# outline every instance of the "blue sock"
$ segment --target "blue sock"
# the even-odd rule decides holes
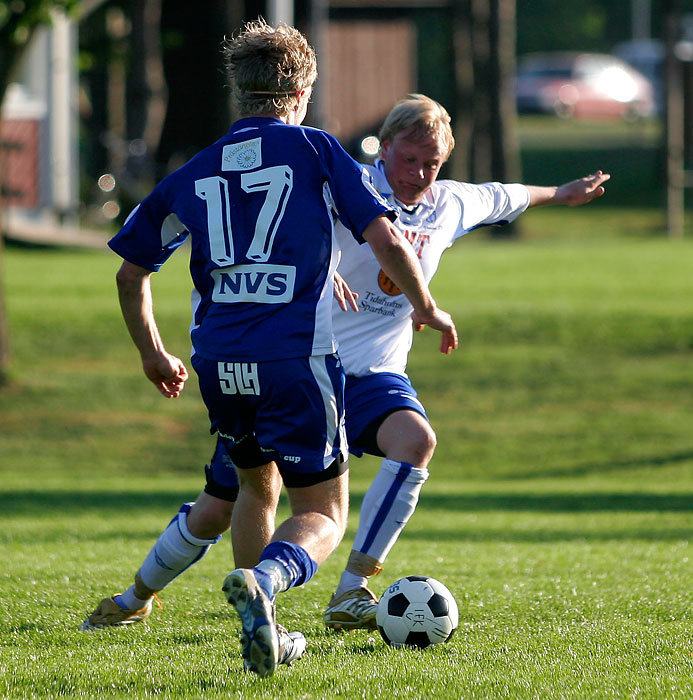
[[[267,560],[277,560],[288,572],[289,583],[283,590],[296,586],[302,585],[311,579],[318,569],[318,565],[301,546],[287,541],[271,542],[263,551],[260,557],[260,562]],[[254,571],[259,572],[257,566]],[[267,579],[272,578],[267,574]],[[264,588],[264,583],[259,582]]]

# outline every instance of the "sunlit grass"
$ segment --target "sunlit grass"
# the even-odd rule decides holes
[[[551,219],[546,209],[526,215],[527,240],[492,244],[478,231],[446,254],[433,289],[440,305],[454,314],[462,348],[449,358],[439,355],[434,331],[417,334],[409,371],[438,433],[439,445],[418,510],[373,587],[378,594],[401,575],[422,573],[440,578],[454,592],[461,609],[460,629],[448,644],[422,652],[389,649],[374,633],[327,634],[321,615],[349,551],[361,499],[379,463],[374,459],[352,460],[352,509],[347,538],[309,584],[278,598],[279,620],[309,636],[307,657],[265,681],[242,673],[236,620],[218,589],[232,563],[228,536],[162,594],[164,608],[143,625],[94,635],[76,629],[98,600],[126,587],[151,544],[183,501],[194,499],[203,484],[202,468],[213,448],[204,408],[193,380],[179,401],[165,401],[148,385],[118,312],[113,278],[118,262],[109,254],[7,249],[4,268],[13,353],[10,386],[0,391],[0,465],[2,504],[0,601],[0,697],[336,698],[497,698],[688,697],[693,694],[691,551],[693,496],[693,409],[692,244],[611,230],[603,207]],[[188,357],[189,283],[185,254],[179,254],[154,279],[155,303],[169,350]],[[560,220],[566,235],[548,229]],[[574,235],[589,220],[589,235]]]

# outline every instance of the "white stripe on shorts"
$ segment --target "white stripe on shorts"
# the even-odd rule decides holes
[[[328,355],[310,356],[309,361],[312,373],[319,388],[325,406],[326,428],[327,441],[325,446],[324,461],[325,468],[329,467],[334,459],[332,452],[336,436],[339,431],[342,457],[346,459],[347,455],[347,445],[344,422],[340,420],[336,398],[334,394],[334,389],[325,362]]]

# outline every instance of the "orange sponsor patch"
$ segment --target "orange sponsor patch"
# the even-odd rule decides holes
[[[394,296],[402,294],[402,292],[392,281],[384,272],[381,268],[378,275],[378,281],[379,287],[383,292],[389,296]]]

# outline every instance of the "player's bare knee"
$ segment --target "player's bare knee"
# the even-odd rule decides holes
[[[426,429],[422,431],[419,444],[419,448],[423,457],[425,458],[427,463],[432,457],[437,445],[437,438],[435,433],[429,424]]]
[[[399,462],[405,462],[420,468],[426,468],[436,448],[436,435],[426,418],[416,412],[403,410],[394,412],[383,421],[377,433],[377,445],[387,458]]]
[[[404,444],[404,448],[410,457],[401,461],[407,461],[419,468],[426,468],[434,453],[437,445],[437,441],[435,433],[427,423],[426,425],[417,426],[417,430],[413,430]]]
[[[188,514],[186,524],[191,534],[202,539],[210,539],[222,534],[230,529],[233,503],[212,497],[202,493]]]

